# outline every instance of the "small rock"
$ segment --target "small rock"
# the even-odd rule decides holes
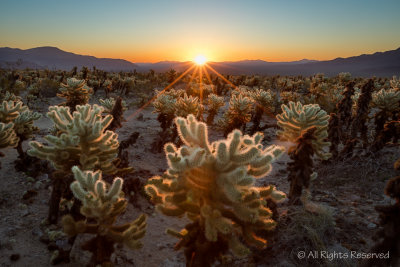
[[[368,229],[374,229],[378,226],[377,225],[373,223],[369,223],[367,226]]]
[[[138,121],[144,121],[144,118],[143,113],[139,113],[138,117],[137,118]]]
[[[20,254],[16,253],[14,255],[13,253],[10,257],[10,260],[13,261],[18,261],[16,260],[20,259]]]

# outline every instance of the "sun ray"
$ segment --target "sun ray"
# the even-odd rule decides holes
[[[209,74],[206,68],[204,68],[204,72],[207,79],[213,91],[214,94],[215,92],[215,86],[213,84]]]
[[[212,67],[208,64],[206,64],[204,65],[208,68],[224,81],[230,85],[235,89],[237,88],[237,86],[233,84],[233,83],[228,80],[222,75],[218,72]]]
[[[189,81],[187,85],[186,86],[185,90],[186,92],[189,88],[191,83],[195,77],[199,69],[199,66],[196,65],[196,66],[192,73]]]
[[[168,85],[161,91],[150,100],[141,107],[134,112],[126,119],[127,121],[132,119],[133,118],[137,115],[152,102],[160,95],[170,88],[195,67],[195,65],[193,65],[186,70],[178,77],[172,82]]]

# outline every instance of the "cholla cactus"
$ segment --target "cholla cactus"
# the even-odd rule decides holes
[[[22,102],[18,98],[11,94],[7,97],[14,100],[4,101],[0,107],[0,122],[6,123],[13,122],[13,129],[19,140],[16,147],[20,158],[24,159],[26,155],[22,148],[22,142],[33,136],[31,135],[39,129],[33,126],[33,120],[38,120],[41,116],[39,113],[30,111],[27,106],[24,106]]]
[[[400,92],[393,89],[386,90],[382,89],[372,95],[372,102],[373,106],[377,107],[380,111],[375,114],[375,141],[383,129],[385,124],[390,118],[395,119],[395,115],[399,111],[400,101]]]
[[[0,122],[0,149],[2,148],[11,147],[15,147],[19,141],[19,139],[16,135],[13,129],[13,123],[9,123],[7,124]],[[4,154],[0,152],[0,157],[2,157],[5,155]],[[0,170],[1,168],[1,162],[0,164]]]
[[[265,91],[261,89],[258,89],[250,93],[250,95],[252,99],[255,104],[255,113],[253,116],[252,123],[253,121],[253,126],[251,132],[255,132],[259,130],[260,130],[260,121],[262,117],[263,114],[267,112],[274,112],[275,108],[275,99],[274,94],[270,91],[272,90]]]
[[[93,90],[87,86],[86,87],[86,82],[85,80],[81,80],[74,78],[68,78],[67,80],[67,84],[65,84],[61,83],[60,93],[57,94],[58,97],[61,97],[66,99],[65,105],[69,107],[72,111],[76,111],[75,110],[76,105],[84,105],[88,103],[90,96],[93,92]]]
[[[377,92],[372,95],[372,101],[373,105],[381,110],[383,110],[387,112],[393,112],[399,109],[400,95],[400,91],[394,90],[396,89],[391,89],[387,90],[381,89],[381,90]]]
[[[153,103],[155,110],[154,112],[158,113],[158,115],[157,119],[160,123],[160,125],[163,131],[164,132],[171,127],[172,122],[175,115],[175,110],[176,98],[172,96],[169,94],[164,93],[157,96]]]
[[[289,102],[289,107],[283,104],[282,107],[283,113],[276,116],[278,125],[284,129],[277,132],[283,140],[294,141],[301,136],[303,131],[315,125],[316,129],[314,134],[313,147],[316,155],[323,159],[327,159],[332,155],[329,153],[325,153],[323,150],[325,146],[329,146],[330,143],[324,141],[328,134],[327,130],[329,122],[329,115],[316,104],[303,105],[299,102],[295,103],[293,102]]]
[[[19,141],[17,146],[17,150],[20,158],[23,159],[27,156],[26,155],[22,148],[22,142],[32,137],[33,133],[37,132],[39,130],[38,128],[34,126],[33,122],[41,118],[41,114],[36,112],[33,112],[29,110],[26,110],[19,114],[19,115],[14,121],[14,130],[16,134],[19,138]]]
[[[0,122],[0,148],[13,147],[15,147],[16,146],[18,142],[18,138],[13,130],[14,124],[12,123],[5,124],[5,123]]]
[[[368,143],[368,128],[366,124],[368,117],[369,111],[369,107],[372,97],[372,92],[374,88],[374,84],[373,79],[370,79],[364,83],[361,88],[361,93],[357,101],[357,106],[356,113],[354,117],[352,122],[350,138],[348,141],[350,142],[354,139],[357,139],[359,132],[365,148]],[[354,146],[357,143],[353,142]]]
[[[52,163],[56,170],[68,172],[72,166],[78,165],[84,170],[95,170],[99,169],[106,173],[113,173],[116,171],[113,162],[118,152],[118,135],[111,131],[104,131],[111,122],[113,116],[109,115],[102,118],[101,113],[103,112],[103,108],[97,105],[78,105],[75,112],[71,115],[69,107],[50,106],[47,116],[52,120],[56,127],[60,131],[60,135],[56,136],[49,135],[44,138],[51,145],[44,145],[35,141],[30,142],[31,149],[28,152],[29,155],[48,160]]]
[[[338,74],[338,78],[340,83],[345,84],[347,83],[352,79],[351,74],[352,73],[346,72],[342,72]]]
[[[165,149],[169,167],[162,178],[157,176],[150,179],[145,189],[157,205],[157,209],[164,214],[170,216],[181,216],[185,214],[194,222],[189,224],[180,232],[167,230],[171,234],[181,239],[175,248],[186,247],[185,253],[187,262],[192,262],[194,266],[210,266],[216,258],[230,248],[237,256],[243,256],[251,252],[238,240],[242,238],[249,244],[264,248],[267,241],[256,235],[257,229],[272,230],[276,223],[271,219],[272,213],[266,206],[267,201],[278,202],[286,196],[272,186],[260,188],[254,186],[256,178],[264,177],[271,170],[271,163],[283,153],[284,148],[273,145],[264,149],[261,143],[263,135],[259,132],[253,136],[243,135],[238,129],[229,134],[228,139],[209,143],[206,124],[197,121],[193,115],[189,115],[186,119],[180,117],[175,120],[179,134],[184,146],[178,148],[172,143],[166,144]]]
[[[104,99],[99,99],[99,101],[101,105],[104,109],[104,113],[108,114],[112,114],[111,113],[116,101],[112,96],[111,98],[107,98],[103,100]],[[127,109],[127,105],[125,101],[123,99],[122,101],[122,107],[123,111],[126,111]]]
[[[354,86],[354,82],[350,82],[348,83],[347,83],[344,90],[341,94],[343,95],[343,97],[337,104],[337,108],[338,124],[339,128],[336,128],[340,131],[337,133],[340,137],[342,142],[344,143],[347,138],[346,137],[346,133],[345,128],[346,130],[349,126],[351,122],[352,114],[353,100],[352,98],[355,92]]]
[[[209,94],[207,100],[208,107],[208,111],[207,124],[212,124],[216,115],[217,114],[219,109],[225,105],[224,98],[219,96],[215,94]]]
[[[11,100],[7,101],[3,101],[1,106],[0,107],[0,122],[6,123],[14,121],[20,114],[21,113],[29,109],[27,108],[29,107],[22,105],[24,104],[20,101],[16,101]]]
[[[142,214],[138,219],[129,223],[119,226],[114,224],[118,216],[125,212],[127,204],[127,200],[123,197],[122,189],[123,181],[121,178],[115,178],[111,186],[107,186],[106,182],[102,180],[102,176],[100,171],[88,171],[82,172],[76,165],[72,169],[75,180],[70,186],[71,190],[76,198],[82,201],[81,214],[91,221],[75,221],[71,215],[67,215],[63,219],[64,232],[68,235],[72,237],[82,233],[96,234],[96,236],[84,244],[83,248],[93,253],[90,264],[94,266],[100,265],[103,266],[111,264],[111,256],[114,250],[114,243],[121,243],[132,249],[137,249],[141,247],[140,239],[145,235],[146,229],[146,216]]]
[[[391,88],[395,89],[396,90],[400,90],[400,78],[399,80],[396,76],[392,76],[394,77],[390,80],[390,84]]]
[[[179,97],[176,102],[175,107],[175,113],[177,116],[181,116],[185,117],[191,114],[195,116],[199,116],[202,109],[202,107],[199,102],[199,98],[197,97],[189,96],[185,93],[183,97]]]
[[[232,95],[229,104],[229,109],[224,113],[222,122],[222,126],[224,129],[224,134],[226,137],[228,133],[235,129],[243,128],[245,130],[246,125],[251,119],[251,113],[253,109],[253,101],[249,97],[245,97],[240,94],[238,95]]]
[[[385,259],[373,257],[368,259],[363,266],[367,267],[382,266],[399,266],[400,262],[400,211],[400,176],[397,176],[390,179],[387,183],[384,191],[385,195],[393,199],[393,204],[375,206],[375,210],[379,212],[379,216],[381,229],[376,233],[374,238],[376,242],[369,253],[377,254],[384,253],[380,255],[390,255],[390,257],[385,257]]]
[[[303,187],[309,190],[310,181],[317,177],[317,173],[313,172],[313,157],[315,150],[313,147],[313,142],[315,139],[315,134],[317,127],[313,126],[309,128],[304,130],[301,134],[295,141],[297,145],[290,148],[288,153],[292,161],[288,162],[288,180],[290,181],[289,202],[291,204],[295,204],[297,205],[301,203],[301,198]]]
[[[113,163],[117,156],[119,143],[117,134],[111,131],[105,130],[111,122],[113,116],[109,115],[102,117],[103,108],[97,105],[86,105],[82,106],[78,105],[75,112],[71,115],[68,107],[50,106],[47,115],[54,123],[56,128],[59,132],[56,136],[52,135],[48,135],[44,138],[50,145],[45,145],[35,141],[30,142],[31,149],[27,151],[30,156],[35,156],[41,159],[45,159],[50,161],[56,170],[53,176],[53,192],[51,198],[48,218],[50,223],[57,223],[59,204],[61,197],[61,193],[69,190],[65,188],[71,168],[77,165],[84,170],[101,170],[108,174],[116,173],[117,169]]]

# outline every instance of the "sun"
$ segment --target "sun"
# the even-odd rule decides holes
[[[207,62],[207,58],[205,56],[200,54],[201,55],[197,55],[194,59],[194,62],[198,65],[203,65]]]

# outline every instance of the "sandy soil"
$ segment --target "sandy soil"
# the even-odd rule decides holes
[[[313,201],[327,206],[332,212],[335,225],[330,236],[327,240],[326,249],[334,250],[367,252],[371,244],[371,238],[377,229],[378,217],[372,206],[391,202],[382,193],[387,180],[396,175],[391,165],[400,155],[398,147],[388,147],[370,157],[361,157],[326,165],[316,162],[316,169],[319,175],[312,187]],[[50,261],[52,252],[48,250],[49,245],[43,242],[47,230],[61,230],[60,225],[47,227],[41,224],[47,216],[48,203],[50,192],[48,174],[42,174],[34,179],[21,172],[16,172],[14,165],[17,155],[15,150],[9,148],[2,150],[6,157],[0,159],[2,163],[0,174],[0,266],[51,266]],[[185,220],[167,217],[155,213],[153,205],[139,194],[136,207],[130,204],[127,211],[121,218],[121,222],[132,220],[142,213],[146,213],[148,217],[147,233],[143,240],[143,249],[133,251],[122,248],[116,248],[114,260],[116,266],[185,266],[182,252],[173,251],[173,247],[177,240],[164,233],[166,228],[180,229],[188,222]],[[163,153],[155,154],[150,152],[151,144],[161,129],[151,106],[140,111],[144,118],[139,120],[135,109],[129,109],[124,116],[129,118],[118,132],[120,140],[124,140],[134,131],[141,133],[137,143],[129,148],[130,164],[135,170],[136,175],[143,184],[152,176],[162,174],[167,166]],[[286,224],[290,218],[290,210],[284,202],[279,208],[282,225],[277,230],[278,235],[271,239],[271,247],[262,252],[257,252],[252,256],[243,260],[234,260],[229,264],[233,266],[294,266],[343,265],[340,261],[313,262],[299,260],[295,255],[301,248],[284,242],[288,242]],[[270,175],[258,181],[259,185],[274,184],[282,191],[288,192],[289,184],[286,179],[286,163],[289,157],[285,155],[273,164],[273,170]],[[78,238],[72,251],[71,262],[60,266],[85,266],[91,256],[78,247],[88,237],[84,236]],[[41,129],[34,139],[41,140],[53,123],[44,115],[36,124]],[[289,144],[276,141],[273,128],[264,133],[271,141],[264,144],[276,143],[288,146]],[[210,127],[211,140],[222,138],[222,133],[218,132],[214,127]],[[55,104],[61,102],[58,98],[51,98],[48,103]],[[33,190],[36,194],[27,199],[27,190]],[[40,106],[42,115],[46,112],[48,104]],[[346,261],[346,265],[356,265],[357,261]],[[28,149],[28,142],[24,142],[24,148]]]

